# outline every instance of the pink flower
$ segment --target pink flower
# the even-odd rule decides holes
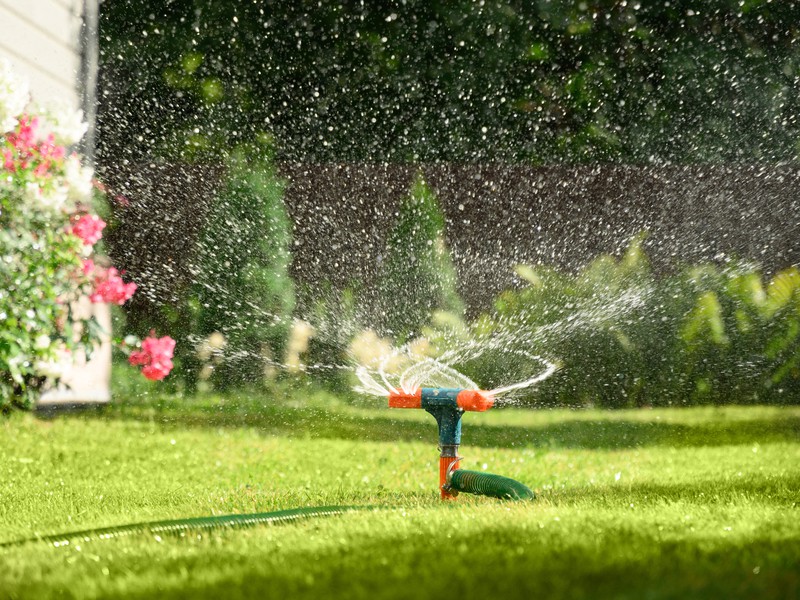
[[[176,341],[168,336],[157,338],[152,334],[141,343],[141,350],[132,352],[129,357],[129,363],[134,366],[142,366],[142,374],[147,378],[155,381],[164,379],[169,374],[173,367],[172,359]]]
[[[106,227],[106,223],[100,218],[94,215],[88,214],[84,214],[75,221],[70,230],[71,233],[81,239],[84,245],[93,245],[102,238],[102,230]]]
[[[114,303],[120,305],[124,304],[135,292],[137,288],[136,283],[124,283],[119,273],[116,268],[112,267],[105,269],[92,265],[94,268],[92,270],[95,288],[93,293],[89,297],[92,303]],[[84,264],[84,273],[89,265],[87,260]]]
[[[38,150],[42,158],[60,160],[65,158],[66,154],[66,147],[59,145],[55,142],[55,137],[52,133],[47,136],[47,138],[39,144]]]
[[[14,172],[16,169],[14,158],[14,154],[10,148],[6,148],[2,150],[3,164],[3,168],[9,171]]]
[[[24,151],[35,148],[36,142],[36,131],[38,128],[38,117],[31,117],[27,115],[23,115],[19,120],[17,132],[7,136],[7,138],[14,146],[18,151]]]
[[[84,259],[82,269],[84,275],[90,275],[95,269],[95,262],[91,259]]]
[[[37,132],[39,125],[37,118],[25,115],[20,117],[16,131],[5,135],[6,147],[2,153],[2,163],[5,170],[15,172],[19,169],[24,170],[31,168],[34,176],[38,178],[45,178],[51,176],[51,170],[55,167],[60,167],[67,150],[62,146],[56,143],[55,136],[49,133],[43,140]]]

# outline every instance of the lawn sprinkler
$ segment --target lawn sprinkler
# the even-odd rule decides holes
[[[452,388],[420,388],[415,391],[408,393],[402,390],[395,390],[388,395],[388,404],[390,408],[414,408],[427,410],[436,420],[438,427],[440,455],[439,464],[439,487],[442,500],[452,500],[461,492],[473,493],[500,498],[521,499],[532,499],[536,497],[528,487],[512,479],[493,474],[458,469],[458,448],[461,441],[461,418],[465,411],[483,412],[494,406],[494,396],[487,391]]]

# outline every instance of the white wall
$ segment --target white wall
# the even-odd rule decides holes
[[[0,0],[0,54],[12,62],[15,71],[29,80],[33,97],[38,100],[59,99],[67,100],[76,107],[80,107],[80,84],[79,80],[81,45],[81,18],[84,0]]]

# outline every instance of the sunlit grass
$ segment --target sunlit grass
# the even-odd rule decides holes
[[[146,520],[257,511],[325,504],[375,505],[382,509],[286,525],[155,540],[145,535],[60,548],[33,543],[0,550],[0,591],[12,597],[76,596],[205,597],[544,597],[740,597],[785,598],[800,595],[800,408],[665,409],[633,412],[500,411],[464,416],[464,467],[515,477],[537,491],[534,503],[510,503],[462,495],[456,504],[441,505],[436,496],[436,435],[432,418],[419,411],[370,410],[339,405],[329,409],[312,397],[313,410],[267,399],[205,397],[187,403],[176,400],[119,405],[102,414],[44,420],[19,413],[1,423],[0,542],[44,534]]]

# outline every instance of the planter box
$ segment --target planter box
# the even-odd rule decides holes
[[[73,363],[61,379],[57,388],[49,390],[43,394],[36,406],[45,407],[60,405],[89,404],[100,404],[110,402],[111,354],[111,346],[109,336],[104,336],[100,345],[88,361],[83,353],[76,353],[73,357]],[[89,316],[93,314],[105,331],[111,332],[111,308],[105,304],[93,304],[85,297],[74,308],[76,312],[80,311],[82,315]]]

